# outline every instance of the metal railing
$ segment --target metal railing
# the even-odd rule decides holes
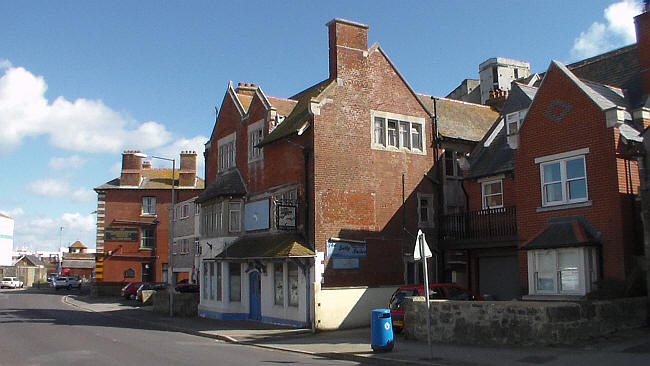
[[[440,233],[442,241],[500,239],[510,238],[517,235],[516,210],[516,206],[506,206],[508,207],[495,208],[473,211],[457,214],[444,215],[440,217],[441,228]]]

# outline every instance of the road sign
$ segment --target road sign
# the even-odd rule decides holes
[[[424,254],[426,258],[430,258],[432,257],[432,253],[426,241],[424,233],[420,230],[418,230],[418,233],[413,254],[414,260],[421,260],[421,253],[422,251],[421,244],[424,248]]]

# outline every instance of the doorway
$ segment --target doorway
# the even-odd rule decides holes
[[[249,318],[252,320],[261,321],[261,283],[260,272],[254,271],[249,274],[249,284],[250,288],[249,295]]]

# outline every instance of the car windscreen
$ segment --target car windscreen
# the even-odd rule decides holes
[[[12,278],[8,277],[4,277],[3,279],[2,277],[2,281],[12,281]]]
[[[413,296],[417,296],[419,292],[415,289],[410,289],[408,290],[400,290],[395,293],[391,299],[390,303],[390,307],[393,308],[400,306],[402,304],[405,297]]]

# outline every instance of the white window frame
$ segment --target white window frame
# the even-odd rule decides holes
[[[558,296],[567,295],[585,295],[595,288],[595,283],[598,279],[597,249],[591,247],[576,247],[572,248],[545,249],[533,250],[529,250],[527,254],[529,290],[529,295],[554,295]],[[578,277],[577,289],[566,290],[562,288],[562,274],[572,269],[560,267],[560,253],[572,254],[575,255],[577,262],[573,264]],[[538,266],[538,257],[541,255],[549,255],[553,263],[553,268],[548,272],[541,272]],[[538,277],[543,273],[552,280],[552,288],[548,289],[544,289],[538,288]]]
[[[426,155],[426,150],[425,118],[404,115],[387,112],[371,110],[371,121],[370,125],[371,143],[371,149],[379,150],[398,151],[402,151],[417,154]],[[389,128],[393,123],[395,128]]]
[[[221,172],[236,166],[236,133],[233,133],[218,140],[218,171]]]
[[[503,190],[503,182],[501,178],[492,180],[481,182],[482,199],[482,209],[502,208],[503,206],[504,193]],[[498,182],[501,188],[499,193],[486,194],[485,187]],[[491,206],[488,207],[487,202],[487,198],[494,196],[501,196],[501,205]]]
[[[273,264],[274,293],[274,305],[283,307],[286,303],[285,296],[286,298],[286,290],[285,282],[286,284],[285,275],[285,266],[283,262],[277,262]]]
[[[241,232],[242,214],[241,202],[238,201],[234,202],[228,202],[228,231],[231,233],[237,232]],[[236,211],[237,215],[238,213],[237,220],[233,220],[233,215]]]
[[[248,143],[248,163],[256,161],[263,160],[263,148],[254,147],[263,140],[263,134],[264,120],[259,121],[249,125],[247,129]]]
[[[142,227],[140,235],[141,235],[140,242],[140,249],[154,249],[155,247],[156,234],[155,232],[156,230],[152,228]],[[145,233],[148,233],[152,235],[145,235]],[[145,245],[145,243],[149,243],[151,245]]]
[[[181,211],[180,218],[183,219],[188,218],[189,216],[189,204],[183,204],[181,207]]]
[[[242,278],[243,278],[240,264],[236,262],[229,262],[228,270],[229,294],[229,302],[241,302],[242,296]],[[233,277],[233,272],[238,272],[239,284]],[[238,286],[238,291],[233,291],[235,287],[233,286]]]
[[[434,227],[434,217],[435,213],[433,205],[433,194],[426,194],[417,192],[417,210],[418,223],[419,227]],[[428,215],[427,220],[423,220],[421,212],[423,208],[427,208]],[[427,200],[428,202],[427,206],[423,207],[421,203],[423,200]]]
[[[584,148],[563,153],[546,156],[535,159],[535,163],[539,164],[540,176],[540,184],[542,200],[542,207],[546,207],[585,202],[589,201],[589,189],[586,171],[586,156],[589,152],[589,148]],[[567,179],[566,168],[567,161],[582,159],[584,172],[583,177],[570,179]],[[568,195],[569,191],[568,186],[569,182],[574,181],[581,180],[585,180],[585,197],[570,199]],[[560,164],[560,180],[544,183],[544,167],[554,164]],[[562,199],[559,201],[547,201],[545,190],[545,186],[560,183],[562,191]]]
[[[156,215],[156,197],[152,196],[146,196],[142,197],[142,215],[148,216],[152,216]]]
[[[525,117],[527,112],[527,109],[522,110],[506,114],[505,123],[506,127],[507,135],[515,135],[519,133],[521,127],[521,123]],[[516,125],[516,131],[512,131],[511,124]]]

